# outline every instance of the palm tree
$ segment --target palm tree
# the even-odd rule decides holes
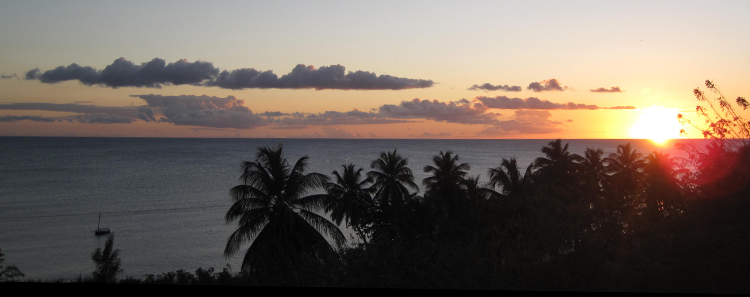
[[[336,183],[326,183],[326,189],[330,198],[326,206],[326,211],[331,213],[331,218],[337,224],[341,224],[342,220],[357,233],[361,240],[367,242],[366,226],[369,222],[374,208],[374,202],[371,196],[372,191],[367,184],[372,183],[372,178],[368,177],[362,180],[362,168],[355,169],[355,164],[342,165],[343,175],[334,170],[331,174],[335,177]]]
[[[576,154],[571,154],[568,150],[569,144],[562,145],[560,138],[556,140],[548,143],[548,145],[543,147],[541,151],[545,154],[545,157],[539,157],[534,162],[534,167],[543,175],[549,177],[553,177],[556,179],[576,173],[579,168],[579,164],[583,161],[582,157]]]
[[[603,157],[604,153],[602,149],[597,149],[587,148],[584,154],[584,157],[581,164],[583,169],[584,179],[584,187],[587,191],[587,195],[592,196],[589,198],[598,198],[600,197],[605,186],[606,169],[605,162]]]
[[[121,264],[119,256],[119,249],[113,249],[113,245],[114,235],[109,235],[105,243],[104,249],[98,248],[92,253],[91,257],[97,269],[91,274],[95,282],[100,282],[110,283],[115,281],[117,274],[123,271],[120,267]]]
[[[395,150],[391,152],[381,152],[380,157],[371,163],[372,171],[368,172],[368,177],[373,179],[371,188],[374,193],[376,208],[373,218],[373,239],[389,241],[404,237],[407,232],[413,235],[412,224],[414,211],[419,208],[419,200],[413,200],[419,187],[414,183],[414,177],[411,170],[407,166],[407,160],[403,158]],[[410,193],[410,188],[416,192]]]
[[[263,270],[284,273],[302,260],[311,260],[315,262],[333,254],[333,249],[324,236],[329,236],[338,247],[345,243],[345,237],[335,224],[316,213],[324,207],[327,194],[321,194],[305,196],[310,191],[324,186],[329,178],[319,173],[304,173],[308,157],[301,157],[292,168],[282,154],[282,145],[275,149],[264,147],[258,148],[256,160],[243,162],[241,179],[243,184],[233,187],[230,192],[234,202],[226,214],[225,219],[228,224],[238,219],[238,229],[229,236],[224,253],[225,257],[233,256],[243,242],[251,242],[242,262],[242,271],[256,271]]]
[[[677,212],[680,208],[678,201],[679,188],[677,178],[677,165],[674,160],[668,154],[654,151],[646,157],[646,162],[644,166],[645,182],[645,202],[648,214],[656,218],[661,218],[673,212]]]
[[[470,167],[467,163],[458,164],[458,155],[454,155],[450,150],[445,153],[441,151],[440,154],[433,157],[434,166],[428,165],[424,167],[424,172],[433,174],[429,177],[428,177],[423,180],[423,184],[427,190],[427,196],[439,193],[451,192],[451,194],[458,194],[459,187],[462,187],[466,180],[465,177]]]
[[[411,189],[418,192],[418,187],[414,182],[414,177],[411,170],[407,166],[407,159],[402,158],[395,149],[393,152],[381,152],[380,157],[371,163],[372,171],[368,172],[368,177],[373,179],[372,189],[375,191],[375,200],[379,207],[383,208],[387,208],[394,205],[400,205],[411,198],[415,194],[408,191]]]
[[[428,165],[424,167],[424,172],[433,174],[423,180],[423,185],[426,187],[425,202],[431,206],[436,216],[436,226],[443,235],[454,238],[465,237],[470,226],[471,218],[471,201],[467,195],[466,184],[466,178],[467,172],[470,168],[467,163],[458,163],[459,157],[448,151],[444,153],[441,150],[440,154],[433,157],[434,166]]]
[[[490,180],[489,184],[492,188],[499,187],[501,188],[501,194],[507,197],[525,197],[525,189],[530,182],[532,173],[531,172],[533,164],[528,167],[523,176],[521,175],[515,158],[507,159],[503,158],[500,166],[496,168],[490,168],[488,172],[490,176]]]
[[[611,201],[614,205],[614,210],[622,214],[622,211],[629,206],[639,204],[638,195],[641,188],[642,176],[643,169],[645,162],[641,154],[631,147],[630,143],[617,146],[617,153],[610,154],[605,160],[606,164],[606,171],[610,176],[611,184],[613,188],[616,201]]]

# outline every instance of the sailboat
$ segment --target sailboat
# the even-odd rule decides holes
[[[97,225],[97,231],[96,229],[95,234],[96,236],[103,235],[111,233],[110,232],[109,228],[102,228],[99,226],[101,219],[101,210],[99,216],[99,221]]]

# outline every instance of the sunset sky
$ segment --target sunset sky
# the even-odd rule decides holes
[[[645,138],[678,137],[677,112],[692,118],[697,102],[691,91],[710,78],[730,100],[750,96],[750,1],[278,1],[181,1],[0,1],[0,136],[244,137],[399,138]]]

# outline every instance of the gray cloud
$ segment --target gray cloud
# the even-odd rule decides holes
[[[473,85],[470,89],[469,87],[468,90],[476,90],[493,91],[500,90],[512,92],[518,92],[522,91],[522,90],[521,86],[517,86],[499,85],[496,86],[488,83],[486,83],[482,85],[476,85],[478,84]]]
[[[539,82],[533,82],[528,85],[527,89],[535,92],[554,91],[563,91],[570,88],[566,86],[562,87],[557,79],[551,78],[553,79],[546,80]]]
[[[603,93],[613,93],[624,92],[619,87],[615,86],[608,89],[603,87],[602,87],[595,89],[590,89],[590,92]]]
[[[66,67],[62,66],[43,72],[36,69],[27,72],[26,79],[38,79],[44,83],[56,83],[71,80],[77,80],[86,85],[100,85],[114,88],[121,87],[143,87],[160,88],[164,85],[196,84],[214,77],[219,73],[219,69],[214,67],[211,63],[198,61],[192,63],[182,60],[167,64],[164,60],[156,58],[149,62],[137,65],[121,57],[100,71],[88,66],[80,66],[74,63]]]
[[[451,133],[441,132],[433,134],[434,133],[425,132],[421,135],[413,135],[411,136],[416,136],[422,138],[441,138],[450,137],[451,135]]]
[[[497,124],[492,126],[477,133],[478,136],[501,136],[511,134],[543,134],[558,133],[563,131],[563,129],[557,127],[563,123],[549,120],[552,114],[548,111],[540,110],[517,110],[511,120],[501,121]]]
[[[0,104],[0,110],[40,110],[47,111],[68,112],[92,114],[103,114],[122,117],[133,118],[138,118],[138,110],[134,107],[121,107],[99,106],[91,105],[69,104],[41,103],[10,103],[8,104]]]
[[[480,103],[471,104],[466,101],[452,102],[440,102],[436,100],[431,101],[427,100],[414,99],[411,101],[403,101],[398,105],[387,104],[380,107],[378,113],[386,117],[395,118],[421,118],[438,121],[454,123],[469,124],[492,124],[497,122],[496,113],[487,113],[487,107]]]
[[[196,61],[191,63],[183,60],[167,64],[164,60],[156,58],[149,62],[138,65],[121,57],[100,71],[88,66],[81,66],[74,63],[68,66],[62,66],[43,72],[37,68],[27,72],[24,77],[29,80],[39,80],[44,83],[55,83],[72,80],[77,80],[88,86],[97,85],[115,88],[122,87],[141,87],[160,88],[164,85],[182,85],[187,84],[219,87],[229,89],[262,88],[300,89],[311,88],[319,90],[326,89],[359,90],[394,90],[430,87],[435,83],[431,80],[402,78],[388,75],[378,75],[365,71],[346,72],[344,67],[340,65],[323,66],[319,68],[299,64],[289,73],[279,77],[271,71],[260,71],[250,68],[246,68],[229,71],[221,71],[209,62]]]
[[[544,110],[563,109],[567,109],[571,110],[576,109],[582,109],[593,110],[601,108],[596,105],[576,104],[578,103],[569,102],[565,104],[551,102],[547,100],[542,100],[535,97],[529,97],[525,99],[519,98],[510,98],[505,96],[489,97],[481,96],[475,98],[489,108],[506,109],[540,109]]]
[[[361,138],[362,136],[358,133],[354,134],[350,132],[348,132],[342,129],[338,129],[331,127],[322,127],[325,137],[330,138]]]
[[[137,120],[127,117],[123,117],[114,115],[100,114],[86,114],[84,115],[78,115],[66,117],[68,121],[74,122],[93,124],[128,124]]]
[[[164,116],[164,121],[172,123],[176,125],[186,125],[219,128],[232,128],[245,129],[265,125],[267,120],[253,112],[249,109],[243,106],[244,100],[237,99],[233,96],[228,96],[224,98],[203,95],[201,96],[188,95],[172,96],[150,95],[130,95],[145,100],[148,108],[157,108]],[[156,121],[154,114],[149,115],[142,106],[138,117]]]
[[[404,123],[410,121],[395,119],[389,119],[380,114],[372,112],[364,112],[356,110],[346,112],[328,111],[321,113],[302,113],[298,112],[292,114],[288,117],[272,120],[271,123],[279,129],[297,129],[304,128],[308,126],[355,125],[374,124],[381,124]]]
[[[318,90],[327,89],[360,90],[380,90],[389,89],[394,90],[431,87],[434,83],[432,80],[412,79],[396,77],[388,75],[378,75],[365,71],[346,72],[344,66],[338,65],[324,66],[317,69],[313,66],[307,66],[299,63],[291,72],[280,77],[270,71],[261,71],[247,68],[221,72],[215,80],[208,81],[205,85],[231,89],[259,88],[264,89],[270,88],[293,89],[313,88]]]
[[[128,124],[136,120],[135,119],[113,115],[101,114],[85,114],[83,115],[78,115],[58,117],[25,116],[4,116],[0,117],[0,122],[13,122],[27,120],[41,122],[59,122],[63,121],[83,123],[100,124],[118,124],[123,123]]]
[[[0,122],[13,122],[27,120],[41,122],[51,122],[60,121],[59,119],[47,117],[35,116],[1,116],[0,118]]]
[[[0,75],[0,79],[10,79],[17,78],[17,75],[15,74],[8,75],[2,74],[4,75]]]

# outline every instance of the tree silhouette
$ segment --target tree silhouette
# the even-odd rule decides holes
[[[500,166],[496,168],[490,168],[488,172],[490,176],[490,180],[489,185],[493,188],[500,187],[501,189],[500,193],[506,197],[523,198],[526,194],[526,190],[531,182],[532,166],[528,166],[523,176],[521,175],[515,158],[507,159],[503,158]]]
[[[323,187],[327,181],[327,176],[317,173],[304,173],[308,157],[302,157],[291,167],[282,154],[282,145],[274,149],[265,146],[257,149],[256,161],[243,161],[241,178],[243,184],[233,187],[230,192],[234,202],[226,214],[225,219],[228,224],[238,219],[238,229],[229,236],[224,253],[226,258],[233,255],[243,242],[252,241],[243,259],[242,271],[262,272],[264,276],[296,277],[292,270],[302,261],[320,262],[333,254],[333,249],[324,236],[329,236],[338,247],[345,243],[345,238],[336,225],[316,213],[325,206],[326,194],[303,196],[314,189]]]
[[[11,265],[4,268],[6,269],[2,269],[3,267],[4,266],[0,265],[0,277],[0,281],[12,281],[16,278],[25,276],[15,265]],[[4,256],[0,249],[0,264],[1,264],[5,261]]]
[[[333,170],[332,174],[335,178],[335,183],[330,182],[326,184],[326,189],[330,198],[326,206],[326,211],[331,213],[331,219],[339,225],[343,220],[347,226],[352,227],[362,241],[367,242],[368,235],[366,230],[370,222],[375,205],[371,195],[372,191],[367,184],[372,183],[372,178],[368,177],[362,180],[362,168],[355,169],[354,163],[347,165],[342,165],[343,169],[343,174]]]
[[[472,217],[471,212],[472,205],[467,194],[465,178],[470,167],[467,163],[458,163],[458,156],[449,151],[443,153],[442,150],[439,154],[433,157],[434,166],[428,165],[424,167],[424,172],[432,175],[423,180],[423,184],[426,188],[425,202],[432,206],[436,216],[438,232],[443,233],[448,236],[465,238],[470,224],[469,222]]]
[[[95,264],[96,268],[92,274],[92,277],[95,282],[112,283],[116,281],[117,274],[123,271],[120,267],[121,263],[119,256],[119,249],[113,249],[114,235],[110,234],[106,240],[104,249],[98,248],[92,253],[91,258]]]
[[[373,239],[391,241],[402,236],[406,233],[411,233],[414,226],[410,223],[414,218],[413,214],[420,209],[419,201],[415,200],[418,187],[414,182],[414,177],[411,170],[407,165],[407,159],[402,158],[395,149],[393,152],[381,152],[380,157],[371,163],[372,170],[367,175],[373,179],[372,189],[376,206],[376,211],[373,221]],[[410,189],[416,191],[411,194]]]
[[[405,159],[394,150],[393,152],[381,152],[380,157],[371,163],[372,171],[368,172],[368,177],[373,178],[373,183],[371,187],[375,190],[375,199],[380,208],[386,208],[390,206],[402,204],[414,194],[409,192],[409,188],[418,192],[418,187],[414,182],[414,177],[411,170],[407,165],[407,159]]]

